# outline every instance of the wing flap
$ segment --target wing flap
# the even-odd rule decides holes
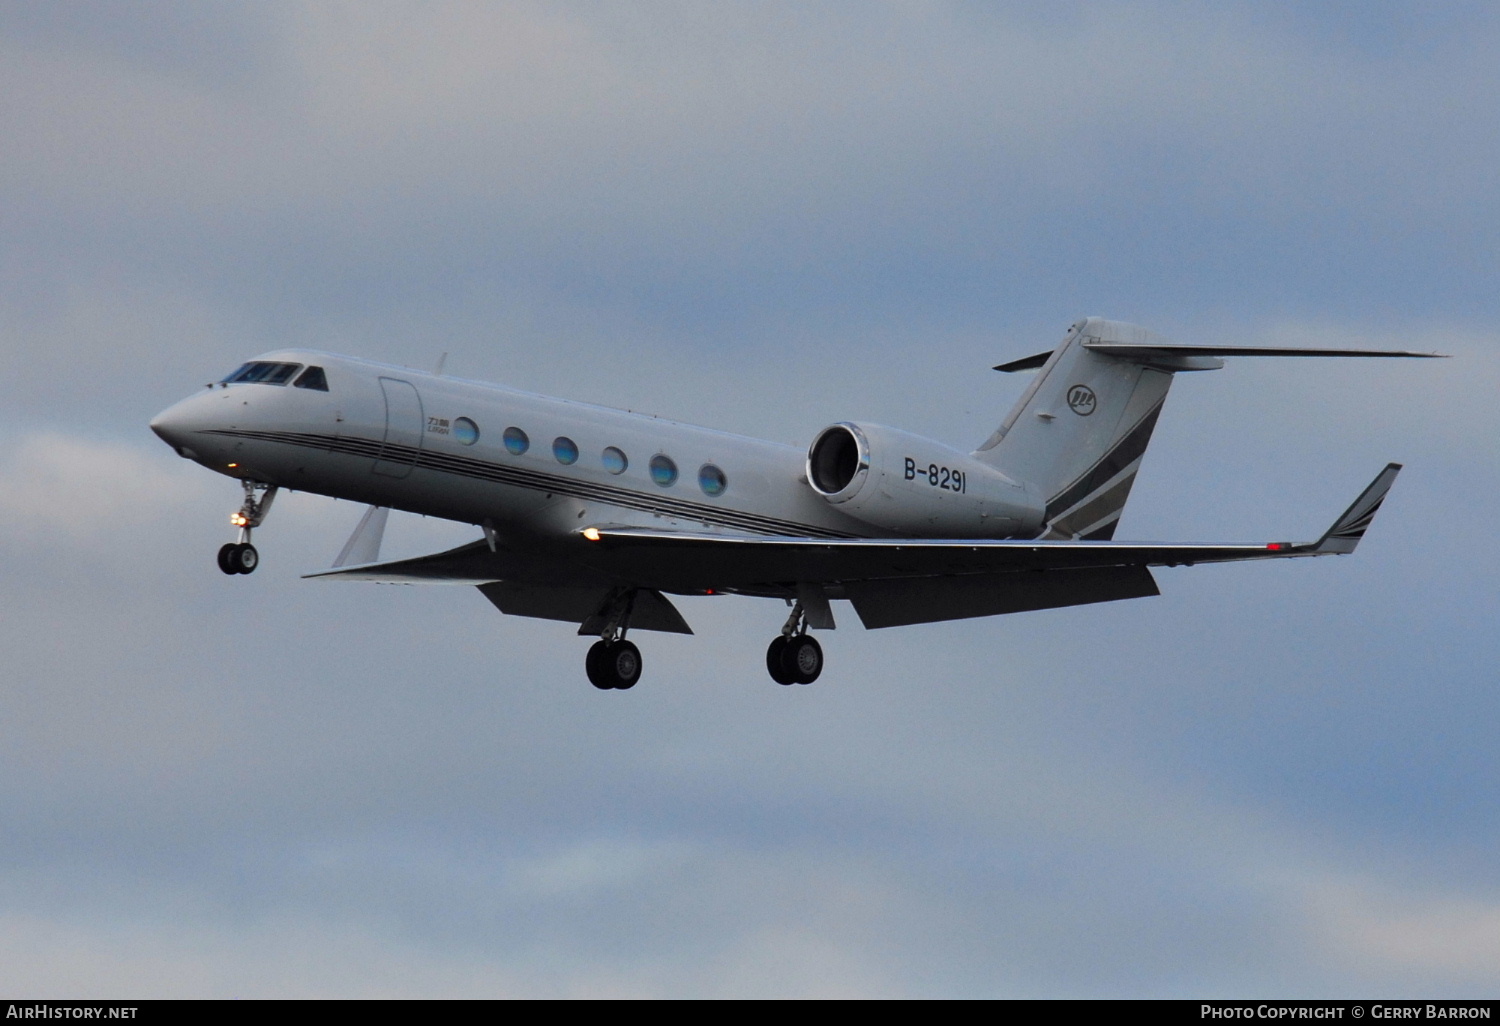
[[[1072,606],[1159,595],[1159,591],[1148,567],[1139,566],[1045,572],[1035,571],[1017,573],[852,582],[844,588],[864,626],[871,629]]]
[[[595,633],[590,628],[596,623],[601,627],[615,593],[613,589],[542,585],[508,581],[481,584],[477,589],[504,614],[556,620],[579,624],[581,634]],[[674,605],[658,591],[642,589],[635,591],[631,599],[630,628],[692,635],[691,629]]]

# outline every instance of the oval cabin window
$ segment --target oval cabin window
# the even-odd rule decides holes
[[[525,431],[516,426],[506,427],[503,436],[503,440],[506,450],[513,455],[523,455],[529,448],[529,438]]]
[[[724,493],[727,487],[727,480],[723,470],[712,464],[705,464],[699,470],[699,481],[700,487],[705,494],[711,497],[716,497]]]
[[[652,457],[649,465],[650,475],[654,483],[663,487],[670,487],[678,478],[678,470],[675,462],[663,454],[658,454]]]

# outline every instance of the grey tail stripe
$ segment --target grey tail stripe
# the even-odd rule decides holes
[[[1104,521],[1109,520],[1108,530],[1111,536],[1116,522],[1127,499],[1136,475],[1133,471],[1122,477],[1113,484],[1092,495],[1083,503],[1049,523],[1047,534],[1048,538],[1071,538],[1081,536],[1086,529],[1092,535],[1104,527]]]
[[[1134,461],[1143,455],[1148,445],[1164,402],[1164,396],[1123,438],[1110,449],[1083,475],[1048,502],[1046,516],[1047,522],[1082,501],[1091,493],[1103,485]]]

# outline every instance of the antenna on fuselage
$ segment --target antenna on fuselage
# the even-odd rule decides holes
[[[437,362],[433,373],[435,377],[442,375],[445,362],[448,355],[447,351],[442,353]]]

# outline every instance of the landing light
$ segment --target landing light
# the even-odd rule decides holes
[[[238,512],[231,514],[230,520],[232,525],[238,527],[244,527],[249,525],[249,519],[242,513]]]
[[[599,541],[601,536],[599,531],[596,528],[590,527],[582,530],[582,534],[588,541]]]

